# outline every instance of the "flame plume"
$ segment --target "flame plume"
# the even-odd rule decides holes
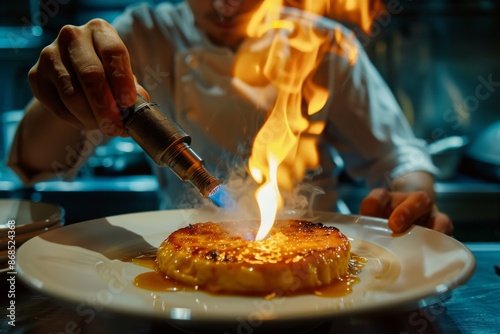
[[[273,226],[277,212],[282,204],[279,188],[291,189],[297,181],[302,179],[308,169],[317,168],[319,161],[316,138],[324,129],[325,121],[310,121],[310,117],[322,109],[328,101],[329,93],[326,88],[314,83],[313,76],[321,60],[326,52],[340,52],[338,48],[332,48],[332,39],[338,42],[345,38],[341,31],[330,31],[318,27],[316,14],[326,15],[340,12],[332,7],[332,1],[307,0],[266,0],[248,26],[249,41],[240,48],[234,68],[234,74],[238,81],[252,85],[275,95],[275,100],[265,122],[255,138],[249,162],[250,174],[259,185],[256,196],[261,216],[261,224],[255,240],[262,240]],[[354,14],[363,19],[362,29],[367,29],[374,15],[367,14],[367,9],[373,1],[353,1],[345,0],[336,2],[348,15],[347,19],[353,19]],[[343,43],[342,53],[352,66],[357,60],[357,48],[355,43]],[[282,4],[292,4],[296,9],[284,10]],[[355,10],[353,4],[365,6],[365,10]],[[297,10],[297,7],[311,13],[309,18],[307,13]]]

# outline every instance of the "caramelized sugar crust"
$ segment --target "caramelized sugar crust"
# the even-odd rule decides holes
[[[162,243],[157,253],[158,268],[165,276],[200,289],[220,293],[257,294],[296,292],[329,284],[348,273],[348,265],[350,257],[350,244],[348,238],[335,227],[298,220],[277,220],[268,236],[263,241],[252,241],[258,229],[257,222],[227,222],[217,223],[209,222],[193,224],[175,231]]]

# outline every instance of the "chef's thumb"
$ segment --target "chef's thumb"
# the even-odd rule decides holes
[[[150,102],[150,96],[146,89],[139,84],[134,76],[135,86],[137,95],[136,104],[138,99],[141,97],[148,102]],[[121,108],[122,118],[126,118],[129,113],[133,111],[135,104],[127,108]],[[120,137],[126,138],[130,136],[124,131],[120,132]]]
[[[136,86],[137,94],[144,98],[146,101],[151,102],[150,100],[150,96],[148,92],[140,85],[136,82]]]

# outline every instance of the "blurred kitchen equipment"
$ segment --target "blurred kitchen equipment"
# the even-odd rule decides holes
[[[7,226],[9,221],[15,221],[15,231],[17,236],[23,233],[31,232],[35,230],[39,230],[54,224],[64,224],[65,210],[61,206],[44,202],[34,202],[26,200],[12,199],[0,199],[0,238],[6,237],[11,227]]]
[[[500,180],[500,121],[496,121],[490,125],[480,134],[475,138],[467,150],[466,155],[477,171],[481,173],[482,175],[496,180]]]
[[[0,157],[3,161],[7,158],[10,148],[13,139],[19,123],[24,115],[24,110],[12,110],[1,113],[0,122],[1,122],[0,131],[1,136],[0,137],[1,142],[0,153]]]
[[[203,196],[208,197],[213,195],[218,191],[221,181],[211,175],[205,167],[202,159],[190,148],[191,137],[174,122],[166,117],[157,104],[147,102],[143,97],[139,96],[134,106],[123,111],[124,127],[126,133],[131,136],[153,160],[159,167],[168,166],[182,181],[188,181],[196,187]]]
[[[458,168],[464,154],[465,148],[469,142],[466,136],[449,136],[428,144],[428,148],[434,164],[438,167],[439,171],[436,178],[440,180],[445,180],[453,178],[456,174]]]
[[[114,176],[137,175],[149,175],[152,173],[150,164],[144,152],[139,145],[130,138],[114,137],[106,143],[107,144],[96,147],[94,154],[88,160],[85,167],[89,167],[91,175],[96,176]]]

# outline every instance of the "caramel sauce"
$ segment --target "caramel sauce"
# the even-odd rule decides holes
[[[194,287],[184,285],[184,284],[164,276],[158,271],[154,270],[156,271],[146,272],[139,275],[134,279],[134,285],[147,290],[168,292],[183,291],[194,291],[198,290]]]
[[[138,256],[131,258],[130,261],[131,262],[137,265],[148,268],[149,269],[156,270],[156,250],[148,252],[142,253]]]
[[[123,259],[135,264],[153,270],[138,275],[134,280],[133,284],[140,288],[152,291],[170,292],[185,291],[194,291],[201,290],[196,286],[189,286],[177,281],[164,276],[162,273],[157,270],[156,261],[156,250],[152,250],[140,254],[134,257]],[[341,297],[350,294],[354,285],[360,281],[358,275],[366,263],[366,259],[351,252],[351,258],[349,262],[348,274],[339,278],[332,283],[318,288],[289,292],[285,295],[289,296],[309,294],[312,294],[323,297]],[[266,299],[271,299],[278,296],[274,293],[268,295],[262,296]],[[219,295],[225,295],[223,292]]]
[[[317,288],[313,291],[315,295],[325,297],[340,297],[345,296],[351,293],[353,285],[354,285],[360,281],[359,277],[357,275],[360,273],[366,262],[366,259],[355,254],[351,253],[351,258],[349,262],[348,274],[344,276],[337,279],[334,283]]]

